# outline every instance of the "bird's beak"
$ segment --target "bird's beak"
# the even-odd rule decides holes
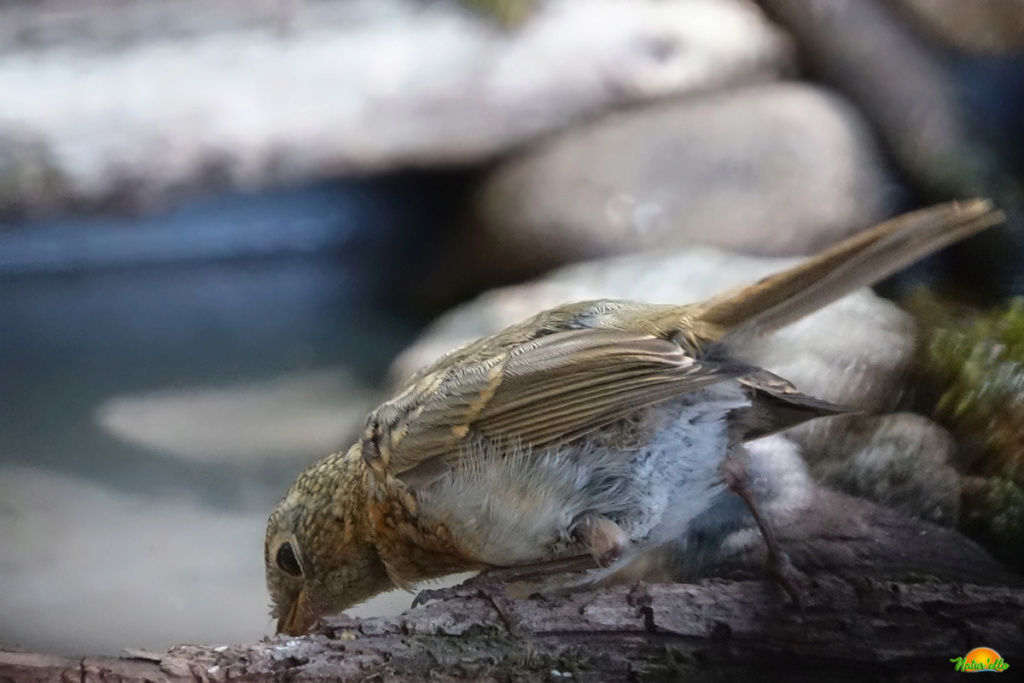
[[[302,589],[286,614],[278,620],[276,632],[294,636],[304,635],[308,632],[316,620],[310,613],[305,590]]]

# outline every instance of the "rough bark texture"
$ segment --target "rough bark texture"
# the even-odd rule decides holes
[[[589,681],[677,680],[760,680],[905,681],[944,680],[954,672],[951,660],[980,645],[994,648],[1011,667],[1024,661],[1024,590],[1009,588],[926,582],[915,584],[820,577],[806,589],[803,614],[785,604],[774,586],[759,581],[617,587],[554,599],[536,597],[505,603],[473,595],[430,604],[397,617],[357,620],[341,617],[326,622],[315,636],[304,638],[277,637],[256,643],[227,646],[179,646],[166,653],[128,652],[124,658],[75,658],[9,651],[0,652],[0,681],[28,681],[285,679],[299,681],[327,678],[347,681],[562,680]]]

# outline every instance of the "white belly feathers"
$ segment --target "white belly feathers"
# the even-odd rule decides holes
[[[657,546],[686,534],[689,523],[723,493],[719,467],[727,452],[726,413],[749,403],[738,384],[729,380],[640,411],[631,418],[613,423],[586,439],[537,452],[498,450],[481,441],[474,443],[449,475],[418,492],[421,518],[441,521],[481,562],[501,566],[515,565],[585,552],[570,536],[574,521],[584,514],[602,515],[617,523],[635,544]]]

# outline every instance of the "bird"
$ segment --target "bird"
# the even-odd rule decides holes
[[[425,581],[468,571],[544,576],[576,572],[577,582],[587,585],[626,565],[642,552],[672,544],[684,553],[722,540],[725,531],[753,519],[764,536],[770,563],[782,572],[786,559],[750,492],[745,443],[847,409],[802,393],[786,379],[743,361],[737,351],[746,341],[784,326],[862,286],[873,284],[924,256],[999,223],[1003,215],[987,200],[973,199],[912,211],[856,234],[789,269],[701,302],[682,305],[606,299],[572,303],[552,308],[497,333],[457,348],[411,376],[393,396],[370,413],[356,443],[315,463],[302,472],[269,517],[264,550],[266,581],[279,634],[304,635],[321,619],[397,587],[409,590]]]

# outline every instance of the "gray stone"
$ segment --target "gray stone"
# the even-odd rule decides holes
[[[943,428],[923,416],[905,413],[882,416],[851,416],[804,425],[797,430],[803,441],[811,475],[823,484],[846,493],[871,500],[910,516],[949,526],[955,525],[959,517],[961,493],[961,479],[953,465],[956,449],[955,441]]]
[[[0,129],[0,216],[37,212],[48,207],[125,205],[148,209],[181,196],[218,189],[251,190],[353,172],[372,172],[408,166],[476,163],[579,120],[615,107],[757,79],[772,78],[791,64],[788,42],[745,0],[549,0],[523,25],[509,32],[457,3],[410,0],[268,1],[183,0],[173,3],[127,3],[101,0],[93,3],[16,3],[0,12]]]
[[[809,501],[794,514],[776,520],[776,530],[780,544],[795,567],[810,575],[834,574],[859,579],[869,576],[876,580],[919,580],[927,576],[941,580],[980,584],[1018,584],[1019,579],[970,539],[952,529],[907,516],[898,511],[816,485]],[[745,529],[729,538],[716,566],[709,573],[736,578],[764,576],[766,564],[765,545],[756,529]]]
[[[1024,4],[1018,0],[973,0],[966,2],[959,0],[896,0],[895,5],[929,34],[954,48],[975,52],[1006,54],[1015,54],[1024,51]]]
[[[378,397],[343,368],[293,374],[262,381],[230,386],[174,388],[145,394],[116,396],[103,402],[96,410],[96,421],[106,432],[129,443],[188,461],[230,463],[246,469],[257,469],[287,459],[302,463],[346,447],[348,438],[357,431]]]
[[[697,243],[764,255],[809,254],[883,218],[888,212],[887,175],[874,140],[860,117],[841,99],[815,87],[780,82],[658,104],[611,114],[589,125],[573,129],[499,167],[480,190],[473,222],[488,271],[528,272],[580,260],[646,249],[676,248]]]

